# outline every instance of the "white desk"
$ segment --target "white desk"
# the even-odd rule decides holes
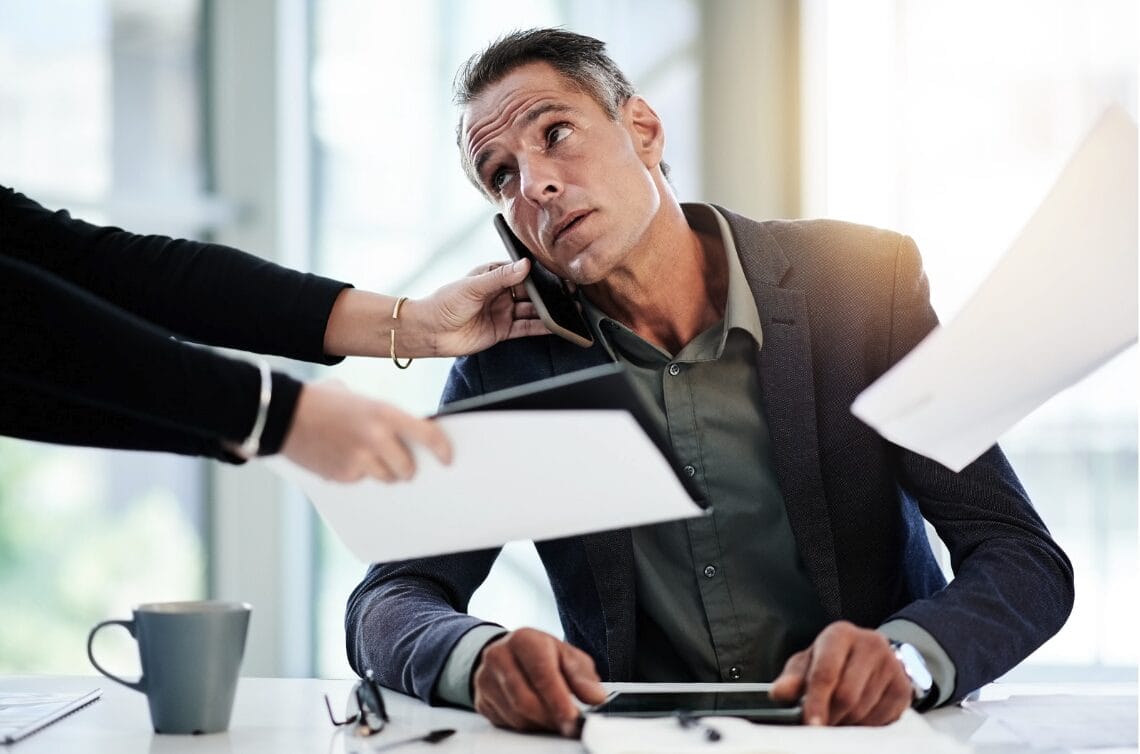
[[[242,678],[239,685],[229,732],[202,736],[160,736],[152,733],[145,697],[98,676],[0,676],[0,691],[79,691],[98,686],[104,690],[102,699],[21,742],[0,749],[3,754],[137,754],[287,754],[291,752],[345,753],[345,737],[333,731],[324,708],[323,694],[328,693],[338,714],[342,711],[353,681]],[[441,754],[583,753],[580,743],[551,736],[522,735],[496,729],[476,714],[455,709],[431,708],[409,697],[386,690],[385,698],[393,724],[375,739],[376,743],[447,726],[460,732],[436,746],[418,745],[396,748],[394,754],[434,752]],[[1000,699],[1011,694],[1056,693],[1136,695],[1135,684],[1084,686],[991,686],[986,689],[982,699]],[[953,707],[928,713],[925,718],[935,727],[968,742],[984,730],[986,718],[978,713]],[[1007,742],[978,744],[978,754],[1011,754],[1015,752],[1065,752],[1073,749],[1042,750]]]

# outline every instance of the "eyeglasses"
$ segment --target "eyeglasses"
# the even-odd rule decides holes
[[[355,734],[361,736],[370,736],[380,732],[389,720],[379,686],[374,679],[372,670],[367,670],[365,678],[357,682],[352,689],[352,697],[356,703],[357,712],[348,716],[339,722],[334,715],[329,697],[325,694],[325,700],[330,720],[335,727],[356,723]]]

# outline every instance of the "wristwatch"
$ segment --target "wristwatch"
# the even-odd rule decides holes
[[[910,682],[912,690],[912,708],[918,711],[924,711],[932,706],[938,697],[937,688],[922,656],[915,647],[908,643],[890,640],[890,645],[896,657],[899,661]]]

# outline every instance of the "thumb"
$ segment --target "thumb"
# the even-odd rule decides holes
[[[490,270],[471,277],[467,280],[469,293],[480,299],[491,298],[500,293],[508,287],[522,283],[530,272],[530,262],[524,258],[513,263],[500,265]]]

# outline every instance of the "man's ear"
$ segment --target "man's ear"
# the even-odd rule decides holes
[[[634,94],[623,106],[623,121],[630,133],[634,146],[647,168],[652,169],[658,166],[662,161],[665,139],[663,125],[658,115],[643,97]]]

